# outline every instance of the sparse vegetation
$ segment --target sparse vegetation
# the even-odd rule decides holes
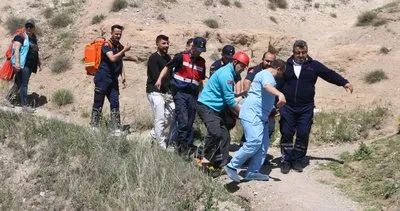
[[[47,7],[43,10],[43,14],[46,19],[50,19],[53,15],[54,10],[52,8],[48,7]]]
[[[127,8],[128,4],[129,3],[125,0],[114,0],[112,6],[111,11],[113,12],[117,12],[121,10],[122,9]]]
[[[64,72],[69,69],[70,69],[72,65],[71,62],[68,57],[59,55],[54,61],[52,64],[51,69],[52,73],[58,73],[56,74]]]
[[[235,0],[234,3],[234,5],[238,8],[242,8],[243,7],[241,2],[237,0]]]
[[[202,207],[207,207],[211,210],[216,210],[218,203],[224,201],[236,207],[240,208],[243,202],[244,209],[248,208],[244,202],[231,196],[219,183],[213,181],[190,163],[185,162],[177,155],[151,145],[149,140],[134,136],[129,140],[125,137],[117,138],[109,136],[104,128],[98,133],[94,133],[83,127],[55,120],[49,120],[28,115],[22,115],[0,111],[0,136],[8,138],[0,139],[19,163],[28,162],[32,164],[24,180],[16,186],[12,181],[12,176],[18,173],[16,162],[10,163],[0,163],[2,171],[0,175],[0,194],[1,200],[0,209],[11,210],[19,208],[28,210],[33,207],[46,207],[50,209],[62,207],[67,210],[87,209],[100,210],[114,209],[141,210],[196,210]],[[39,193],[45,196],[38,198]]]
[[[371,84],[376,83],[383,80],[388,79],[385,72],[384,71],[380,69],[381,70],[375,70],[366,74],[366,76],[364,78],[364,82],[368,84]]]
[[[311,134],[311,140],[318,142],[349,142],[358,140],[362,138],[366,138],[370,134],[370,130],[380,129],[382,123],[389,114],[389,110],[384,107],[377,107],[370,109],[363,109],[361,108],[353,110],[342,112],[323,112],[315,114],[314,122]]]
[[[157,17],[157,20],[160,20],[166,22],[167,21],[165,15],[161,13],[161,15],[160,13]]]
[[[19,18],[14,16],[9,16],[11,17],[8,17],[5,23],[8,30],[10,34],[14,34],[18,28],[23,28],[26,21],[27,20],[23,18]]]
[[[286,9],[288,6],[288,4],[286,0],[269,0],[269,5],[268,5],[270,9],[274,10],[276,10],[272,8],[275,8]]]
[[[382,54],[386,54],[385,55],[389,53],[390,51],[391,50],[386,47],[381,47],[380,49],[380,53]]]
[[[204,5],[207,6],[212,6],[213,4],[213,0],[204,0]]]
[[[384,138],[373,142],[372,144],[368,146],[362,143],[356,151],[352,154],[347,152],[342,154],[340,158],[344,161],[344,165],[333,161],[327,165],[328,169],[331,169],[336,176],[344,178],[343,183],[339,186],[353,198],[369,206],[368,210],[382,210],[400,207],[400,174],[398,174],[398,170],[400,167],[400,156],[397,155],[400,150],[400,135],[395,135],[388,138]]]
[[[230,6],[230,4],[231,4],[229,0],[220,0],[220,3],[225,6]]]
[[[76,39],[76,35],[72,32],[68,31],[66,32],[62,32],[57,36],[58,40],[61,45],[62,48],[65,49],[71,50],[72,49]]]
[[[102,14],[98,15],[95,15],[92,19],[92,24],[97,24],[104,20],[106,16]]]
[[[209,27],[215,29],[215,28],[219,28],[219,26],[218,22],[214,19],[207,19],[203,21],[204,24]]]
[[[277,24],[278,23],[275,17],[274,16],[270,16],[270,20],[273,22]]]
[[[69,14],[65,13],[59,13],[50,20],[50,25],[55,28],[63,28],[68,26],[68,25],[73,23],[73,19],[72,18]]]
[[[330,13],[330,16],[333,18],[337,18],[337,17],[336,13]]]
[[[61,106],[73,103],[74,98],[72,92],[67,89],[60,89],[62,90],[58,90],[52,94],[52,100],[56,105]]]
[[[318,8],[317,9],[320,7],[320,3],[314,3],[314,8]]]
[[[379,26],[385,24],[386,24],[387,20],[383,18],[378,17],[377,13],[373,11],[368,11],[361,13],[358,17],[358,21],[356,24],[356,26],[366,26],[370,25],[375,26]]]

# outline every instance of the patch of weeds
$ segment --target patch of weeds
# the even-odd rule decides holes
[[[270,4],[268,5],[272,5],[274,5],[270,7],[270,6],[269,7],[270,9],[274,10],[276,10],[271,8],[277,8],[284,9],[288,8],[288,4],[286,0],[269,0]]]
[[[212,6],[214,2],[212,1],[214,0],[204,0],[204,5],[207,6]]]
[[[47,7],[43,10],[43,11],[42,13],[46,19],[50,19],[53,15],[54,11],[53,8]]]
[[[237,0],[235,0],[234,3],[234,5],[238,8],[242,8],[243,7],[241,2]]]
[[[275,11],[277,7],[276,6],[276,5],[272,3],[268,3],[268,5],[267,5],[269,9],[273,10],[274,11]]]
[[[69,14],[65,13],[59,13],[50,20],[50,25],[55,28],[62,28],[66,27],[74,22],[72,18]]]
[[[129,3],[125,0],[114,0],[112,6],[111,11],[113,12],[117,12],[125,8],[127,8],[128,4]]]
[[[166,18],[164,14],[160,14],[157,16],[157,20],[158,20],[162,21],[167,22]]]
[[[57,39],[58,38],[59,43],[61,43],[61,46],[62,48],[70,50],[73,49],[73,46],[75,42],[76,36],[74,33],[68,31],[66,32],[62,32],[58,35]]]
[[[314,8],[318,9],[319,7],[320,9],[320,3],[314,3]]]
[[[388,79],[387,75],[386,74],[383,70],[379,69],[381,70],[375,70],[366,74],[364,78],[364,82],[368,84],[371,84],[376,83],[380,81]]]
[[[330,16],[333,18],[337,18],[337,17],[336,13],[330,13]]]
[[[207,19],[203,21],[204,24],[209,27],[215,29],[215,28],[219,28],[219,24],[218,24],[217,20],[213,19]]]
[[[20,18],[13,16],[9,16],[11,17],[8,17],[5,23],[8,30],[10,34],[14,34],[19,28],[23,28],[26,21],[26,19],[24,18]]]
[[[336,8],[336,4],[334,3],[333,2],[330,6],[333,8]]]
[[[377,13],[374,11],[366,11],[362,13],[358,16],[358,22],[357,20],[356,26],[366,26],[370,25],[375,26],[379,26],[385,24],[387,21],[388,20],[378,17]]]
[[[276,24],[278,24],[278,23],[275,17],[274,16],[270,16],[269,19]]]
[[[368,147],[365,143],[361,143],[359,147],[355,152],[353,156],[353,159],[358,161],[363,160],[370,159],[372,155],[372,149]]]
[[[54,60],[54,61],[51,66],[51,71],[58,74],[66,71],[71,68],[72,64],[68,57],[60,55]]]
[[[380,53],[382,54],[386,54],[385,55],[389,53],[390,51],[391,50],[386,47],[381,47],[380,49]]]
[[[231,4],[229,0],[220,0],[220,3],[225,6],[230,6],[230,4]]]
[[[52,94],[52,100],[56,105],[61,106],[73,103],[74,99],[73,95],[71,91],[66,89],[60,89],[62,90],[58,90]]]
[[[97,24],[103,21],[106,17],[105,15],[101,14],[99,15],[95,15],[92,19],[92,24]]]

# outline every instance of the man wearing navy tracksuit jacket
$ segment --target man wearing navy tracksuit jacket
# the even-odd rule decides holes
[[[282,159],[281,172],[287,174],[291,168],[299,172],[303,172],[303,166],[301,161],[306,155],[309,140],[309,136],[312,124],[314,104],[315,85],[319,76],[326,81],[339,86],[343,86],[346,90],[352,93],[353,87],[346,79],[334,71],[308,56],[308,47],[306,42],[302,40],[296,40],[293,46],[293,55],[287,61],[286,70],[284,73],[282,83],[279,88],[286,98],[287,102],[280,110],[280,131],[282,135],[280,144],[281,146]],[[296,132],[296,139],[293,143],[293,137]]]

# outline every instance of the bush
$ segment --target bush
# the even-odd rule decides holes
[[[388,79],[388,78],[383,70],[375,70],[373,71],[368,73],[364,78],[364,82],[366,82],[368,84],[372,84],[378,82],[382,80]]]
[[[270,20],[273,22],[277,24],[278,23],[275,17],[274,16],[270,16]]]
[[[61,106],[73,103],[73,99],[74,100],[72,92],[66,89],[60,89],[62,90],[58,90],[52,94],[52,100],[56,105]]]
[[[230,1],[228,0],[220,0],[220,3],[225,6],[230,6]]]
[[[214,19],[207,19],[203,21],[204,24],[211,28],[216,29],[214,28],[219,28],[219,26],[218,22]]]
[[[383,54],[388,54],[390,51],[391,50],[385,47],[381,47],[380,49],[380,53]]]
[[[70,24],[73,23],[73,20],[69,14],[65,13],[59,13],[50,20],[50,25],[55,28],[62,28],[66,27]]]
[[[101,22],[103,20],[104,20],[106,16],[105,16],[102,14],[98,15],[97,15],[92,18],[92,24],[97,24]]]
[[[126,8],[128,6],[128,2],[125,0],[114,0],[113,2],[111,11],[116,12],[120,11],[122,9]]]
[[[330,13],[330,16],[333,18],[337,18],[337,17],[336,13]]]
[[[5,23],[8,30],[10,34],[14,34],[18,28],[23,28],[26,21],[26,19],[22,18],[18,18],[14,16],[10,16],[6,21]]]
[[[204,3],[205,6],[209,6],[213,5],[213,0],[205,0]]]
[[[358,17],[358,21],[356,24],[356,26],[369,26],[367,25],[378,26],[383,25],[387,23],[387,20],[383,18],[378,17],[377,13],[373,11],[368,11],[361,13]]]
[[[234,0],[234,5],[238,8],[242,8],[242,3],[240,1],[236,0],[235,2]]]
[[[270,9],[274,8],[278,7],[276,8],[286,9],[288,6],[288,4],[286,0],[269,0],[270,4],[268,5]]]
[[[54,73],[60,73],[64,72],[69,69],[70,69],[72,64],[71,63],[68,57],[61,55],[60,54],[52,64],[51,69],[51,71]]]
[[[318,8],[317,9],[320,7],[320,3],[314,3],[314,8]]]
[[[69,32],[62,32],[57,36],[58,40],[61,45],[61,47],[65,49],[72,50],[75,42],[76,35],[74,33],[67,31]]]
[[[43,10],[43,14],[46,19],[48,19],[52,17],[53,15],[54,10],[52,8],[48,7],[47,8]]]

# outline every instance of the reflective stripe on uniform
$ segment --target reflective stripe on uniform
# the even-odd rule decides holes
[[[205,69],[201,67],[194,64],[193,67],[193,69],[198,71],[203,72],[204,70]],[[182,64],[187,67],[192,68],[192,64],[188,62],[184,61]]]
[[[183,77],[176,74],[174,74],[174,78],[180,81],[188,83],[192,83],[198,86],[200,85],[200,82],[199,82],[194,79],[188,79]]]

